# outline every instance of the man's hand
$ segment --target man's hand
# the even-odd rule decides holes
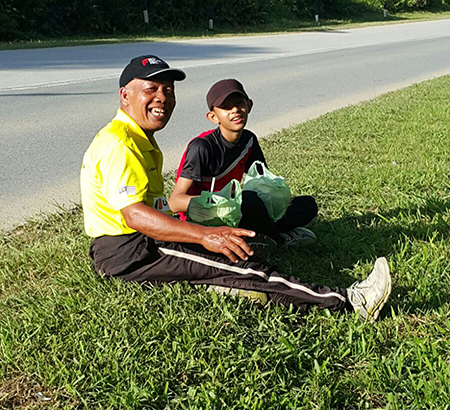
[[[214,228],[205,228],[205,234],[202,240],[201,245],[205,247],[208,250],[217,253],[221,253],[228,257],[234,263],[238,262],[239,258],[243,260],[247,260],[249,256],[253,255],[253,252],[249,246],[242,237],[251,237],[255,236],[255,232],[244,229],[227,227],[220,227]]]
[[[217,253],[222,253],[235,263],[240,259],[245,260],[254,253],[242,237],[251,237],[255,236],[255,232],[244,229],[228,227],[207,227],[179,220],[163,213],[141,202],[134,204],[122,209],[121,212],[128,226],[154,239],[171,242],[176,242],[195,243],[200,244],[210,251]]]

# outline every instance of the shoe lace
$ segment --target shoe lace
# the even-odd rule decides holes
[[[284,245],[289,245],[298,241],[302,239],[302,235],[297,232],[298,231],[292,230],[291,231],[283,233],[280,233],[280,235],[283,239],[284,241]]]
[[[361,291],[361,290],[366,289],[370,287],[370,284],[366,283],[364,281],[362,282],[356,282],[351,285],[347,290],[347,294],[353,306],[354,305],[363,306],[366,302],[364,295]]]

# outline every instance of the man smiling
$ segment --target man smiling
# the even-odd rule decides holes
[[[176,219],[166,213],[169,209],[163,195],[162,154],[154,137],[154,133],[164,128],[171,116],[176,105],[174,81],[185,80],[185,72],[172,68],[157,56],[141,56],[131,60],[122,73],[119,83],[120,108],[114,119],[97,134],[84,156],[81,174],[81,191],[86,233],[93,238],[90,250],[96,272],[105,277],[155,284],[186,280],[195,285],[204,284],[229,288],[241,295],[253,297],[266,304],[268,300],[297,308],[301,313],[315,305],[322,309],[339,310],[349,309],[358,311],[361,317],[375,320],[390,294],[390,275],[386,259],[378,258],[371,276],[349,289],[301,283],[298,278],[279,274],[262,262],[252,257],[253,252],[245,239],[254,237],[255,233],[245,229],[226,227],[206,227]]]
[[[171,116],[176,104],[174,82],[185,80],[185,73],[181,70],[170,68],[168,64],[156,56],[142,56],[132,59],[122,72],[119,83],[120,108],[112,121],[98,133],[85,154],[81,172],[81,191],[86,233],[94,238],[90,252],[96,271],[107,276],[117,276],[127,280],[152,281],[145,272],[136,271],[136,266],[147,265],[160,259],[159,249],[155,244],[155,240],[200,244],[205,248],[215,253],[222,253],[234,262],[247,257],[253,253],[242,237],[255,235],[250,231],[226,227],[208,228],[180,221],[166,214],[169,209],[163,193],[163,182],[162,173],[163,157],[153,134],[164,128]]]

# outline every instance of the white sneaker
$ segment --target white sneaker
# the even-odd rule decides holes
[[[280,235],[284,241],[282,245],[288,247],[288,246],[297,245],[302,247],[306,247],[310,246],[316,242],[316,235],[310,230],[303,227],[297,227],[290,231],[285,233],[280,233]]]
[[[207,292],[214,292],[222,296],[226,295],[234,297],[245,297],[250,299],[257,303],[259,303],[264,306],[268,303],[268,297],[266,293],[262,292],[245,290],[226,287],[215,285],[209,285],[207,288]]]
[[[374,322],[378,317],[381,310],[385,304],[391,292],[391,277],[389,271],[389,267],[386,258],[383,257],[376,260],[373,270],[366,280],[360,282],[356,282],[347,289],[348,300],[352,305],[355,311],[359,312],[360,318]]]

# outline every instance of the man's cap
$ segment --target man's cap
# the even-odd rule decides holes
[[[186,74],[181,70],[172,68],[164,61],[158,57],[153,55],[143,55],[132,59],[129,64],[125,67],[120,77],[119,86],[122,87],[126,86],[130,81],[136,78],[141,79],[149,79],[159,74],[166,73],[170,74],[174,80],[181,81],[186,78]]]
[[[228,96],[234,93],[238,93],[242,95],[247,99],[249,98],[243,87],[243,85],[238,81],[234,79],[225,79],[220,81],[219,81],[212,86],[208,92],[206,97],[206,101],[209,109],[212,110],[214,106],[220,106],[225,100]]]

